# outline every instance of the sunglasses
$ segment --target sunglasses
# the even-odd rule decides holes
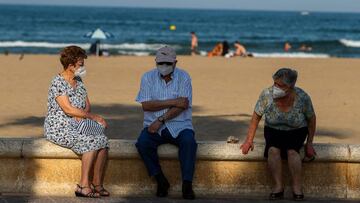
[[[170,66],[174,64],[171,62],[159,62],[156,64],[161,65],[169,65]]]

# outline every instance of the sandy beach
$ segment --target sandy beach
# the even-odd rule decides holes
[[[297,86],[304,89],[311,97],[317,114],[317,130],[315,142],[330,143],[360,143],[360,94],[360,67],[360,59],[339,59],[335,58],[325,59],[265,58],[260,59],[254,58],[211,58],[196,56],[178,56],[178,66],[189,72],[193,81],[193,121],[198,140],[225,140],[229,136],[234,136],[242,139],[246,136],[247,128],[256,101],[262,89],[272,85],[272,73],[280,67],[291,67],[299,71]],[[0,96],[1,100],[0,111],[0,137],[43,137],[43,120],[46,113],[47,94],[51,79],[62,70],[58,57],[54,55],[27,55],[20,61],[18,55],[0,56]],[[102,115],[106,118],[110,126],[106,133],[110,138],[123,139],[136,139],[142,127],[142,111],[139,104],[134,101],[139,88],[141,75],[154,67],[154,57],[144,57],[118,56],[105,58],[90,57],[85,61],[88,73],[84,80],[92,105],[92,111]],[[256,141],[263,142],[263,121],[257,132]]]

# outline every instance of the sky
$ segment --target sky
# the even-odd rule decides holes
[[[231,9],[248,10],[293,11],[311,11],[334,12],[360,12],[360,0],[49,0],[0,0],[0,4],[16,4],[39,5],[54,5],[99,6],[133,7],[158,8],[185,8],[208,9]]]

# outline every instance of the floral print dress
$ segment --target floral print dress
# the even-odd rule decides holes
[[[73,150],[75,153],[80,154],[109,147],[108,140],[104,133],[95,135],[91,134],[84,134],[79,131],[78,128],[80,122],[65,113],[56,101],[56,97],[64,95],[68,96],[71,105],[80,109],[85,109],[86,105],[87,93],[84,85],[81,79],[77,77],[77,83],[75,89],[59,74],[53,78],[48,92],[47,113],[44,124],[44,134],[47,140],[53,143]]]
[[[270,87],[263,90],[256,104],[254,112],[260,116],[263,116],[265,113],[265,126],[275,129],[280,130],[285,130],[285,131],[297,129],[304,127],[307,127],[307,121],[315,115],[312,103],[309,95],[304,91],[301,88],[295,87],[295,92],[296,94],[294,103],[292,108],[288,112],[284,112],[280,111],[273,99],[272,95],[273,91],[273,87]]]

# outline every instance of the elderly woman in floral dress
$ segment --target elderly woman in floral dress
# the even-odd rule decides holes
[[[108,152],[109,145],[108,140],[104,133],[104,129],[108,126],[105,121],[101,116],[90,113],[90,104],[84,84],[81,78],[85,75],[86,71],[84,65],[84,60],[87,56],[84,50],[76,46],[70,46],[63,49],[61,53],[60,60],[63,67],[62,71],[54,77],[51,83],[48,94],[48,109],[44,125],[44,130],[46,139],[51,142],[60,146],[70,149],[81,156],[82,163],[81,170],[81,179],[75,191],[75,196],[97,198],[101,196],[109,196],[109,192],[104,189],[103,182],[104,170]],[[92,182],[89,180],[92,176]],[[92,170],[94,174],[90,174]]]

